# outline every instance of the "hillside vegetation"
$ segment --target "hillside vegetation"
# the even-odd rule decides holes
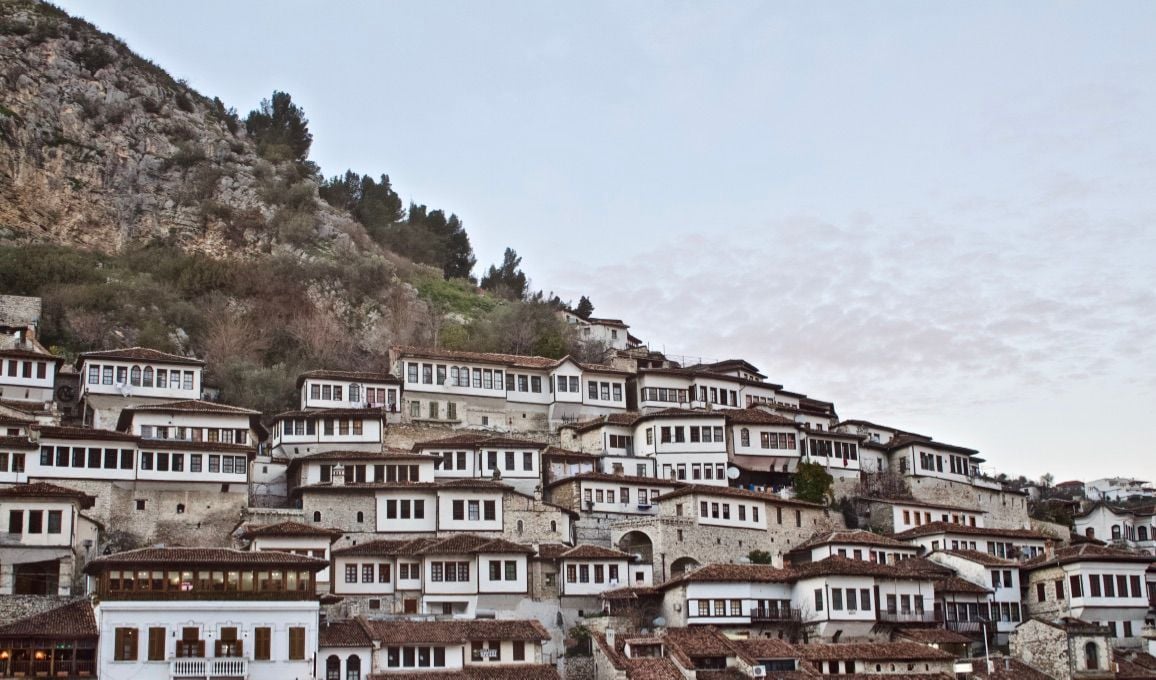
[[[312,140],[307,118],[288,93],[275,92],[243,118],[217,98],[206,97],[131,51],[123,42],[44,2],[5,0],[0,11],[0,292],[44,297],[43,340],[66,356],[90,349],[140,344],[204,357],[209,363],[209,378],[229,401],[271,412],[292,404],[295,374],[309,368],[384,368],[390,344],[434,344],[450,348],[557,356],[586,351],[552,313],[564,303],[555,297],[531,292],[513,249],[477,283],[472,274],[476,262],[463,221],[455,214],[416,203],[404,206],[387,175],[376,178],[350,170],[327,179],[308,156]]]

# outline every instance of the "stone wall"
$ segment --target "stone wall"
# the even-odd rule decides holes
[[[1044,569],[1039,569],[1028,572],[1021,571],[1021,577],[1026,585],[1026,590],[1023,594],[1022,604],[1025,609],[1025,617],[1055,619],[1064,616],[1070,615],[1067,596],[1070,584],[1064,571],[1058,566]],[[1064,597],[1057,597],[1056,586],[1057,581],[1061,583]],[[1039,600],[1037,584],[1043,584],[1044,600]]]
[[[240,521],[247,502],[247,489],[245,484],[230,484],[228,492],[221,492],[221,485],[85,480],[54,480],[50,483],[79,490],[96,497],[95,505],[81,514],[103,524],[100,551],[110,532],[127,532],[139,545],[158,544],[197,546],[223,546],[229,544],[231,533]],[[144,509],[137,510],[137,500],[144,500]]]
[[[560,662],[560,667],[559,671],[563,680],[602,680],[605,676],[601,675],[593,657],[564,657]]]
[[[1058,680],[1070,680],[1074,677],[1114,677],[1110,670],[1113,658],[1110,641],[1106,633],[1101,635],[1082,633],[1072,633],[1037,620],[1029,620],[1019,626],[1010,636],[1010,652],[1012,656]],[[1095,668],[1100,673],[1090,672],[1085,652],[1089,643],[1096,645]]]

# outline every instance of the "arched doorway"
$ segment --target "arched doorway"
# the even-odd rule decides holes
[[[361,680],[360,657],[356,655],[350,655],[346,661],[346,680]]]
[[[1084,648],[1086,668],[1089,670],[1097,670],[1099,667],[1099,662],[1098,645],[1093,642],[1087,642]]]
[[[326,659],[325,678],[327,680],[341,680],[341,661],[339,657],[335,655],[331,655]]]
[[[618,542],[618,548],[622,551],[632,555],[640,555],[639,561],[645,563],[653,563],[653,544],[650,538],[646,533],[639,531],[630,531],[622,536]]]

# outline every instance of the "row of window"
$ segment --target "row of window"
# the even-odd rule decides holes
[[[699,401],[720,405],[738,407],[738,391],[712,387],[708,388],[704,386],[697,386]],[[691,386],[691,393],[693,394],[697,387]]]
[[[764,449],[768,449],[797,450],[796,434],[790,433],[760,432],[760,446]],[[750,431],[747,427],[740,430],[740,444],[744,447],[751,447]]]
[[[924,524],[929,524],[934,521],[930,511],[920,511],[902,510],[903,523],[910,526],[914,521],[914,526],[920,526]],[[976,527],[977,523],[976,516],[956,513],[942,513],[938,521],[942,522]],[[970,542],[970,549],[975,550],[975,542]],[[959,549],[954,547],[951,549]]]
[[[812,438],[808,440],[809,452],[812,457],[820,457],[841,459],[845,461],[858,460],[858,445],[854,443]]]
[[[611,434],[608,435],[609,445],[608,443],[609,448],[620,449],[624,449],[628,451],[632,451],[632,437],[627,435],[621,435]]]
[[[421,499],[387,499],[385,505],[385,517],[388,519],[425,519],[425,501]]]
[[[353,563],[346,563],[344,578],[346,584],[354,584],[358,583],[359,568],[360,565],[361,583],[389,583],[391,575],[391,565],[387,563],[376,564],[370,563],[361,564]]]
[[[31,534],[60,534],[62,530],[62,510],[27,510],[9,510],[8,534],[16,535],[24,533]],[[27,515],[27,523],[25,523],[25,515]],[[44,522],[47,516],[47,523]]]
[[[470,582],[471,563],[467,561],[435,561],[430,563],[430,578],[431,582]]]
[[[322,435],[329,436],[363,435],[364,429],[364,418],[337,418],[327,417],[322,419],[310,418],[297,418],[281,420],[278,425],[283,436],[312,436],[317,434],[317,423],[320,419],[322,426]]]
[[[511,472],[518,470],[518,452],[512,451],[486,451],[485,456],[485,470],[499,470],[499,455],[501,462],[501,469]],[[468,451],[443,452],[440,458],[435,464],[435,468],[443,470],[455,470],[464,471],[469,469],[468,462]],[[522,451],[520,458],[521,471],[529,472],[534,470],[535,451]]]
[[[692,443],[725,443],[723,426],[660,426],[659,431],[659,439],[661,443],[684,443],[688,441]],[[647,428],[647,445],[653,444],[653,428]]]
[[[708,480],[716,479],[721,480],[725,479],[725,463],[695,463],[689,465],[690,479],[697,480],[703,479]],[[673,466],[669,464],[663,464],[663,479],[670,479],[687,480],[688,464],[678,464]]]
[[[566,569],[566,583],[588,583],[592,582],[596,584],[611,583],[617,583],[619,579],[619,566],[612,564],[607,565],[599,564],[567,564]],[[593,581],[590,580],[593,575]]]
[[[372,471],[372,483],[413,482],[420,481],[419,473],[420,467],[415,464],[377,464],[370,466],[363,464],[345,464],[340,466],[332,464],[323,464],[318,467],[321,483],[331,482],[334,468],[339,467],[343,469],[345,483],[369,483],[368,473]]]
[[[641,401],[646,402],[683,403],[688,402],[686,389],[663,388],[648,387],[641,389]]]
[[[21,473],[25,472],[25,460],[26,454],[13,452],[0,452],[0,472],[6,472]]]
[[[368,387],[364,388],[359,384],[354,383],[348,386],[348,402],[361,403],[363,391],[366,403],[377,406],[396,402],[396,390],[389,390],[382,388]],[[343,384],[330,384],[310,383],[310,399],[316,401],[333,401],[342,402],[345,392]]]
[[[249,437],[248,429],[238,428],[210,428],[175,426],[163,426],[141,425],[141,437],[148,439],[169,439],[185,441],[236,444],[247,445]]]
[[[718,617],[728,616],[733,617],[744,616],[743,609],[743,599],[700,599],[690,601],[687,611],[694,611],[696,616],[705,617],[711,616]],[[781,616],[785,616],[791,612],[791,605],[790,600],[757,600],[752,602],[752,606],[745,615],[775,618]]]
[[[1141,579],[1139,575],[1110,574],[1092,574],[1084,575],[1074,574],[1069,577],[1072,597],[1083,597],[1086,591],[1088,597],[1127,597],[1138,598],[1143,597]],[[1055,583],[1055,594],[1057,599],[1063,599],[1063,581],[1058,579]],[[1041,602],[1045,601],[1045,591],[1043,583],[1036,583],[1037,599]],[[1085,592],[1085,577],[1087,588]]]
[[[114,661],[137,661],[139,656],[140,629],[129,627],[116,627],[114,631]],[[214,656],[219,658],[244,657],[244,641],[236,627],[221,627],[214,641]],[[195,627],[181,627],[181,639],[175,641],[175,657],[205,658],[205,641],[201,639],[201,631]],[[146,629],[147,635],[146,660],[151,661],[167,661],[167,641],[171,635],[165,627],[150,627]],[[254,647],[252,653],[253,660],[260,661],[271,660],[273,627],[258,626],[253,629]],[[288,627],[288,660],[305,660],[306,629],[302,627]]]
[[[4,375],[11,377],[33,378],[35,373],[35,379],[46,379],[47,375],[47,361],[41,361],[8,359],[3,361],[5,365]]]
[[[1016,583],[1012,570],[1005,570],[993,569],[991,572],[991,581],[993,588],[1016,588]]]
[[[140,470],[147,470],[165,471],[184,472],[185,453],[178,453],[140,451]],[[209,473],[237,474],[247,474],[248,460],[246,456],[236,456],[211,454],[207,456]],[[188,454],[189,462],[189,473],[200,473],[203,469],[203,454]]]
[[[930,471],[942,473],[944,470],[943,460],[944,456],[927,452],[919,451],[920,463],[920,469]],[[950,473],[960,475],[966,476],[970,474],[970,463],[968,458],[964,456],[952,455],[948,455]]]
[[[587,488],[583,490],[583,500],[588,503],[592,502],[613,504],[617,502],[625,505],[631,503],[631,492],[629,487],[621,487],[617,492],[613,489],[591,489]],[[637,499],[638,505],[648,505],[662,493],[657,489],[651,490],[643,488],[637,490]]]
[[[182,593],[187,592],[303,592],[311,590],[312,573],[308,571],[286,570],[232,570],[228,571],[180,570],[110,570],[107,575],[107,591],[111,593],[139,591]]]
[[[140,366],[134,366],[130,369],[124,366],[98,365],[90,364],[88,368],[88,384],[119,385],[126,385],[163,388],[189,390],[194,390],[195,372],[190,370],[164,369],[155,369],[151,367],[146,367],[142,370]]]
[[[427,409],[428,418],[432,420],[437,420],[441,418],[440,402],[434,401],[429,401]],[[417,419],[422,418],[422,402],[417,400],[410,400],[409,405],[410,417]],[[458,419],[457,412],[457,404],[454,402],[446,402],[445,419],[455,421]]]
[[[1021,621],[1021,609],[1018,603],[995,602],[985,603],[963,603],[945,602],[944,607],[944,613],[946,621],[953,622],[974,622],[985,621],[1015,623]]]
[[[731,519],[731,504],[726,502],[714,502],[700,501],[699,518],[707,518],[729,520]],[[741,522],[747,521],[747,506],[743,504],[736,504],[737,520]],[[751,504],[750,508],[751,522],[759,523],[759,506]]]
[[[451,514],[453,520],[464,520],[477,521],[480,519],[487,521],[495,521],[497,516],[495,500],[486,500],[482,501],[472,500],[453,500]]]

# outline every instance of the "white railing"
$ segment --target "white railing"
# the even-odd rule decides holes
[[[247,659],[234,657],[223,657],[221,658],[175,658],[170,661],[170,678],[174,680],[188,678],[247,678]]]

